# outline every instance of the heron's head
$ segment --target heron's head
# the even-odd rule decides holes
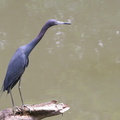
[[[48,24],[51,26],[62,24],[70,25],[71,23],[70,22],[66,22],[58,21],[54,19],[51,19],[47,21],[47,25]]]

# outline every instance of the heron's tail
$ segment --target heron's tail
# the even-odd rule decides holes
[[[0,97],[1,97],[4,91],[4,86],[2,86],[0,92]]]

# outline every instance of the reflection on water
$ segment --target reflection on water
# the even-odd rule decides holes
[[[72,26],[56,26],[49,29],[43,39],[36,47],[30,56],[30,62],[29,66],[26,70],[22,78],[22,90],[25,103],[28,104],[39,103],[49,101],[56,98],[59,102],[63,102],[69,104],[71,108],[62,118],[62,119],[77,120],[111,120],[120,119],[120,104],[119,106],[120,97],[119,93],[120,89],[119,85],[120,83],[120,28],[120,18],[119,1],[113,1],[103,0],[99,1],[93,0],[89,0],[59,1],[47,0],[41,1],[37,0],[23,1],[11,1],[1,0],[0,3],[0,46],[0,62],[1,60],[0,69],[0,83],[2,84],[9,61],[11,57],[15,51],[18,47],[31,41],[39,32],[41,27],[48,19],[53,18],[64,21],[72,21]],[[1,97],[0,103],[1,109],[4,109],[11,106],[10,97],[5,94]],[[20,105],[21,104],[17,88],[17,85],[13,90],[14,97],[16,105]],[[56,117],[47,119],[61,119],[60,115]],[[2,102],[4,99],[4,103]]]
[[[6,42],[6,40],[1,40],[0,42],[0,46],[1,50],[3,50],[5,46]]]

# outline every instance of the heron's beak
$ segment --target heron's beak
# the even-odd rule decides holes
[[[72,25],[70,24],[72,23],[68,22],[57,21],[57,24],[61,24]]]

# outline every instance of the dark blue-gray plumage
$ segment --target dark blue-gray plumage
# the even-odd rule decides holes
[[[12,103],[12,105],[15,107],[14,101],[12,96],[12,92],[11,91],[14,86],[15,86],[18,81],[19,81],[19,85],[18,86],[21,99],[22,103],[23,106],[24,104],[20,88],[21,78],[21,77],[29,63],[29,54],[42,38],[49,27],[50,28],[52,26],[60,24],[65,24],[69,25],[71,23],[58,21],[54,19],[51,19],[46,22],[46,23],[42,28],[40,32],[36,38],[34,39],[29,43],[18,48],[14,55],[13,56],[8,66],[8,67],[4,81],[2,88],[2,92],[7,91],[8,94],[9,92],[11,97]]]

